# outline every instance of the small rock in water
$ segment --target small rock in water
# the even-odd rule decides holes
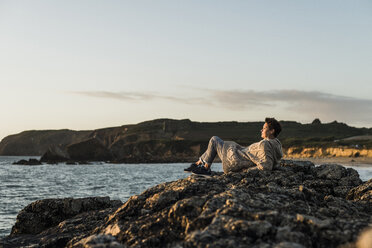
[[[31,159],[27,160],[21,159],[23,160],[20,160],[16,162],[12,163],[15,165],[42,165],[42,164],[39,160],[35,159]]]

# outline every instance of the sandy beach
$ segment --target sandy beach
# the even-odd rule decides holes
[[[370,157],[359,157],[355,158],[345,157],[326,157],[320,158],[322,157],[302,158],[293,158],[287,157],[284,159],[303,160],[310,161],[317,165],[335,163],[347,166],[372,166],[372,158]]]

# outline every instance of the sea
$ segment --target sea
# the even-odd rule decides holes
[[[52,165],[25,166],[19,165],[12,165],[13,162],[23,159],[36,158],[40,157],[0,156],[0,238],[10,234],[11,229],[15,222],[18,212],[33,201],[52,198],[64,198],[71,197],[75,198],[99,196],[108,196],[112,199],[118,199],[124,202],[129,199],[130,196],[139,194],[148,188],[164,182],[168,182],[187,177],[189,174],[183,172],[184,168],[189,166],[189,163],[138,164],[116,164],[102,163],[98,162],[87,165],[67,165],[63,163]],[[348,166],[357,170],[362,180],[366,181],[372,178],[372,165],[359,165],[357,166]],[[222,167],[221,163],[215,163],[211,169],[215,171],[222,171]]]

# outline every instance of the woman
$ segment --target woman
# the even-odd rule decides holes
[[[282,146],[277,137],[281,131],[281,124],[274,118],[266,118],[261,133],[262,140],[247,147],[243,147],[236,143],[231,141],[224,141],[215,135],[210,139],[207,150],[199,159],[196,163],[191,164],[189,168],[184,169],[185,172],[191,172],[198,175],[209,176],[211,175],[211,166],[216,155],[220,156],[223,166],[224,173],[233,172],[237,172],[243,169],[248,168],[263,170],[271,170],[278,165],[279,162],[283,155],[282,152]]]

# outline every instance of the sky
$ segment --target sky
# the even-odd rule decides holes
[[[287,0],[241,0],[165,0],[115,1],[74,0],[54,1],[0,0],[0,138],[26,130],[63,129],[86,130],[130,124],[159,118],[188,119],[195,121],[261,121],[266,117],[309,123],[317,117],[324,123],[336,120],[356,127],[372,127],[372,1],[321,0],[317,1]]]

